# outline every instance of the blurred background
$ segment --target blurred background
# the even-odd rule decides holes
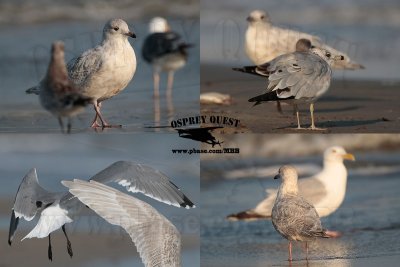
[[[161,125],[166,125],[171,118],[198,113],[199,77],[199,55],[200,47],[199,24],[199,1],[170,0],[167,5],[163,0],[135,1],[118,0],[114,1],[97,0],[93,1],[76,0],[68,1],[56,1],[42,0],[36,1],[18,0],[0,1],[0,87],[2,94],[0,101],[0,132],[48,132],[59,131],[57,122],[47,111],[43,110],[36,96],[25,94],[25,90],[37,84],[45,74],[49,60],[51,43],[56,40],[65,41],[66,61],[97,45],[101,41],[104,24],[111,18],[123,18],[138,37],[129,41],[135,49],[138,64],[135,76],[124,91],[103,105],[105,117],[111,122],[122,123],[128,131],[144,131],[143,126],[154,126],[152,67],[142,60],[141,53],[142,44],[148,33],[148,23],[155,15],[167,18],[172,29],[182,36],[183,41],[194,44],[190,50],[188,62],[185,67],[176,72],[173,99],[172,103],[165,103],[166,74],[162,74],[160,86],[161,96],[160,103]],[[78,117],[73,125],[77,128],[87,128],[94,114],[93,108],[88,107],[86,112]]]
[[[118,160],[126,160],[144,164],[159,170],[169,177],[198,207],[194,209],[181,209],[167,205],[140,194],[129,193],[122,187],[116,184],[110,184],[110,186],[136,197],[150,204],[172,222],[182,234],[182,266],[200,267],[199,212],[200,203],[199,178],[200,174],[199,157],[194,155],[177,155],[172,153],[170,149],[198,147],[192,140],[183,139],[174,134],[139,134],[133,135],[121,134],[95,135],[79,134],[67,136],[42,134],[38,135],[23,134],[13,135],[3,134],[0,138],[0,174],[0,248],[2,252],[0,266],[21,266],[29,262],[29,266],[90,266],[143,266],[135,246],[126,232],[121,227],[110,225],[94,213],[87,210],[83,212],[84,216],[65,226],[72,244],[74,255],[72,260],[67,253],[65,238],[61,230],[52,233],[53,263],[47,259],[47,251],[48,239],[27,239],[22,242],[20,240],[34,228],[38,218],[30,222],[21,220],[11,248],[7,243],[9,222],[14,199],[20,183],[25,174],[32,168],[37,168],[39,182],[43,188],[55,192],[62,192],[66,190],[59,181],[74,179],[87,179]]]
[[[380,264],[387,266],[395,266],[400,258],[400,134],[339,134],[323,135],[295,134],[273,135],[241,134],[239,135],[216,135],[217,139],[224,142],[224,148],[240,148],[240,154],[202,154],[201,161],[201,256],[202,266],[288,266],[287,257],[287,241],[276,232],[270,220],[265,220],[250,222],[225,220],[227,215],[255,207],[266,195],[265,189],[279,187],[280,182],[272,179],[282,165],[289,164],[294,165],[299,172],[300,179],[314,175],[322,169],[323,153],[329,146],[343,146],[348,153],[354,154],[356,161],[352,162],[348,161],[344,162],[348,172],[346,195],[344,201],[337,211],[327,217],[322,218],[322,223],[325,228],[342,232],[344,236],[334,239],[325,239],[310,243],[309,264],[301,259],[305,258],[304,246],[296,242],[294,246],[294,259],[293,266],[376,266]],[[209,145],[201,148],[211,150]]]

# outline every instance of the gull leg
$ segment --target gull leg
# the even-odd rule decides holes
[[[97,106],[98,104],[96,100],[94,104],[93,102],[95,113],[95,117],[93,121],[92,120],[91,128],[94,128],[101,127],[100,123],[99,125],[98,122],[98,117],[99,119],[97,108]]]
[[[69,118],[68,116],[67,129],[67,133],[70,134],[71,132],[72,125],[71,120],[70,116]]]
[[[308,242],[305,242],[306,255],[306,259],[308,262]]]
[[[48,250],[48,258],[51,262],[52,260],[52,253],[51,238],[51,234],[49,234],[49,238],[48,241],[49,239]]]
[[[61,115],[60,117],[59,115],[58,120],[61,130],[61,132],[64,133],[64,126],[63,121]]]
[[[277,103],[277,111],[281,114],[283,114],[283,112],[280,101],[275,102]]]
[[[160,76],[158,72],[159,71],[155,71],[153,72],[153,76],[154,88],[153,97],[158,98],[159,96],[159,88]]]
[[[172,90],[174,79],[174,71],[169,71],[168,74],[167,86],[167,90],[166,95],[168,96],[172,96]]]
[[[102,115],[100,110],[101,108],[101,103],[98,103],[95,107],[96,109],[96,113],[97,111],[98,116],[100,119],[102,125],[100,126],[103,128],[120,128],[123,126],[121,125],[111,125],[107,123],[107,122]]]
[[[289,243],[288,247],[289,253],[289,259],[288,259],[291,263],[292,259],[292,244],[290,240]]]
[[[327,129],[319,128],[315,127],[314,118],[314,103],[311,103],[310,106],[311,121],[312,121],[310,129],[313,130],[325,130]]]
[[[296,104],[294,104],[294,108],[296,112],[297,118],[297,122],[298,126],[297,129],[302,129],[301,125],[300,124],[299,112],[298,108]]]
[[[65,227],[65,223],[62,227],[62,229],[67,240],[67,249],[68,253],[72,259],[73,253],[71,243],[67,235]]]

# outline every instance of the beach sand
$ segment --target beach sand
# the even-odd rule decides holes
[[[338,77],[332,81],[329,91],[316,102],[315,109],[316,127],[327,128],[327,131],[315,131],[312,133],[391,133],[400,131],[400,106],[398,102],[400,95],[400,83],[369,81],[349,81]],[[201,70],[202,81],[201,88],[202,93],[214,91],[231,95],[234,103],[228,106],[216,105],[201,105],[201,115],[218,114],[240,119],[242,128],[241,132],[266,133],[308,133],[313,131],[292,129],[297,127],[296,117],[291,106],[283,105],[283,115],[277,112],[275,103],[268,103],[252,107],[252,103],[248,103],[248,99],[262,93],[267,84],[264,78],[233,71],[230,67],[213,65],[202,65]],[[300,104],[302,126],[309,127],[311,122],[308,104]],[[230,132],[225,127],[224,132]],[[237,133],[237,128],[231,130]]]

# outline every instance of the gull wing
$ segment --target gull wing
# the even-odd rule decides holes
[[[136,246],[142,260],[145,266],[180,266],[180,260],[181,240],[179,232],[172,223],[148,204],[140,200],[105,185],[92,180],[89,182],[75,179],[74,181],[63,181],[62,184],[69,188],[70,193],[77,197],[77,198],[100,216],[113,225],[118,225],[125,229]]]
[[[37,175],[35,167],[26,174],[21,183],[19,187],[17,192],[12,210],[11,218],[10,223],[8,243],[11,245],[20,218],[23,218],[28,221],[31,221],[39,211],[43,208],[54,202],[57,198],[57,194],[48,191],[42,188],[39,184]]]
[[[195,206],[181,191],[175,184],[170,181],[168,177],[159,171],[148,166],[127,161],[118,161],[93,176],[90,180],[93,180],[105,184],[112,182],[116,182],[121,185],[126,187],[127,190],[131,192],[140,192],[163,203],[179,207],[191,208]]]
[[[180,39],[181,39],[180,35],[174,32],[159,32],[148,35],[143,44],[142,51],[142,55],[145,60],[151,63],[153,60],[163,56],[170,53],[176,52],[181,44]]]

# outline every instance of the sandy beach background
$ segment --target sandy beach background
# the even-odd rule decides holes
[[[199,146],[193,141],[181,138],[176,134],[124,134],[97,135],[79,134],[67,136],[59,134],[1,134],[0,139],[0,173],[0,240],[0,249],[2,253],[0,259],[0,266],[21,266],[29,262],[29,266],[100,266],[142,266],[134,245],[123,229],[109,224],[92,212],[86,210],[81,218],[66,226],[75,256],[70,259],[66,249],[66,241],[61,230],[52,234],[53,252],[53,262],[48,261],[47,256],[48,239],[31,239],[20,241],[34,226],[38,219],[28,222],[21,220],[11,248],[7,243],[9,222],[13,203],[18,187],[23,177],[31,168],[36,167],[40,184],[47,190],[59,192],[65,190],[60,181],[66,179],[88,179],[93,175],[118,160],[127,160],[145,164],[154,167],[167,175],[196,205],[200,206],[199,178],[200,174],[199,157],[194,155],[174,155],[170,149],[186,147],[190,148]],[[199,239],[199,208],[191,209],[181,209],[166,205],[139,194],[133,195],[149,203],[170,220],[178,229],[182,236],[182,266],[200,266]],[[124,188],[114,184],[113,187],[125,192]]]
[[[254,107],[246,100],[263,92],[267,83],[261,78],[232,71],[232,68],[251,64],[243,49],[245,31],[247,26],[246,17],[253,9],[262,9],[268,12],[274,25],[318,35],[328,44],[346,53],[356,61],[364,65],[367,69],[354,71],[334,71],[334,77],[330,90],[315,104],[315,111],[317,126],[327,128],[329,133],[376,132],[399,132],[400,109],[395,100],[400,97],[400,82],[397,69],[397,63],[400,59],[400,22],[399,18],[400,6],[397,1],[387,0],[379,3],[374,1],[317,1],[302,0],[295,3],[288,1],[275,2],[254,0],[246,3],[239,1],[216,1],[203,0],[202,4],[201,23],[201,92],[219,92],[232,95],[233,104],[229,106],[201,105],[201,114],[221,113],[230,115],[241,120],[244,131],[259,133],[270,132],[291,132],[285,128],[296,126],[296,119],[290,106],[285,108],[283,115],[277,113],[274,102]],[[302,123],[306,126],[310,125],[308,105],[301,105]]]
[[[40,106],[38,98],[33,95],[26,95],[25,90],[37,84],[45,74],[49,59],[51,43],[55,40],[65,41],[66,62],[98,44],[101,40],[103,27],[106,21],[116,17],[125,19],[138,38],[129,40],[135,50],[138,64],[135,76],[126,89],[121,93],[103,104],[103,114],[110,122],[124,125],[123,129],[112,129],[107,132],[132,132],[155,131],[146,127],[155,125],[154,107],[160,105],[160,125],[167,125],[172,118],[198,114],[200,36],[199,35],[199,1],[172,1],[166,6],[163,1],[156,0],[150,1],[86,1],[76,0],[67,2],[42,0],[33,2],[29,1],[1,1],[0,9],[0,87],[2,94],[0,101],[0,132],[25,132],[46,133],[59,131],[57,120]],[[153,91],[152,68],[142,59],[141,52],[142,44],[148,33],[148,21],[155,16],[166,16],[172,29],[180,34],[185,42],[195,44],[191,49],[187,65],[182,69],[176,72],[173,98],[168,102],[165,96],[166,76],[162,75],[160,87],[161,93],[159,103],[153,101],[152,95]],[[93,132],[88,128],[94,115],[93,107],[88,107],[86,111],[72,122],[76,132]]]
[[[400,212],[400,137],[396,135],[373,135],[369,134],[337,135],[267,135],[244,134],[238,135],[222,136],[227,147],[240,148],[240,154],[233,155],[223,154],[208,154],[201,157],[201,192],[202,208],[200,212],[201,218],[201,259],[203,266],[350,266],[395,266],[400,259],[400,244],[399,240]],[[279,182],[271,179],[281,165],[292,164],[299,170],[300,178],[312,176],[321,169],[323,151],[331,145],[343,145],[347,151],[354,154],[357,160],[353,162],[344,162],[349,172],[345,199],[341,206],[334,214],[321,219],[324,227],[342,232],[343,236],[339,238],[319,240],[311,244],[308,263],[304,260],[305,254],[302,244],[294,244],[294,262],[290,265],[287,260],[287,241],[278,234],[273,227],[271,221],[241,222],[226,221],[226,215],[252,208],[265,197],[265,189],[279,187]]]

